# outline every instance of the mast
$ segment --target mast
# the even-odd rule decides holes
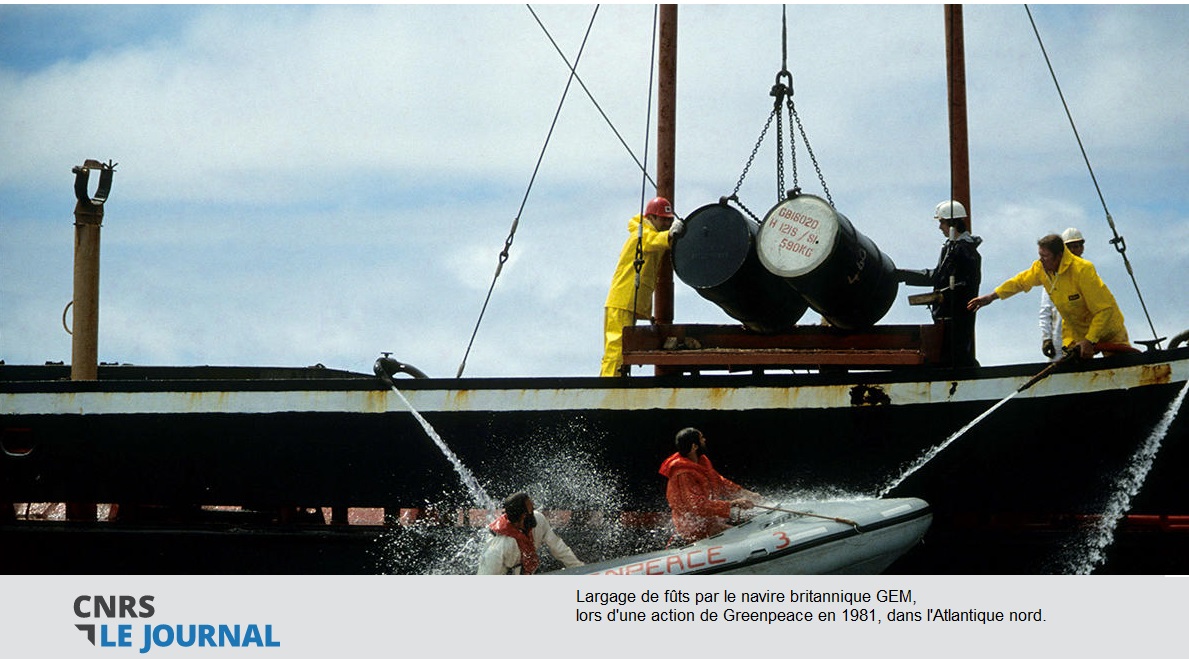
[[[973,215],[970,199],[969,161],[965,77],[963,19],[961,5],[950,4],[944,7],[946,39],[947,85],[950,142],[951,198],[963,204],[967,211],[967,230],[973,232]],[[972,357],[977,354],[977,331],[971,326],[971,347]],[[952,322],[943,325],[943,332],[953,333],[960,331]],[[956,345],[956,338],[949,345]]]
[[[675,163],[676,83],[677,22],[678,7],[675,3],[660,6],[659,15],[657,113],[657,194],[670,200],[676,210],[676,201],[674,197]],[[672,324],[674,315],[673,299],[674,295],[673,266],[671,253],[666,251],[661,260],[658,270],[654,302],[655,317],[658,324]],[[662,375],[668,372],[665,367],[657,366],[653,369],[656,375]]]
[[[677,33],[677,5],[661,5],[659,15],[658,65],[657,184],[657,195],[668,199],[676,205],[674,197],[675,163],[676,63]],[[658,323],[667,324],[673,321],[673,268],[671,255],[666,253],[661,262],[658,274],[655,303],[655,314]]]
[[[961,5],[944,5],[946,40],[947,81],[951,171],[951,198],[963,204],[967,211],[969,225],[972,219],[970,199],[969,162],[965,78],[963,21]]]

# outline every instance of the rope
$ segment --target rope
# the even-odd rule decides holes
[[[1132,282],[1157,347],[1164,339],[1158,337],[1138,284],[1131,264],[1126,254],[1126,245],[1123,237],[1119,235],[1092,167],[1079,133],[1074,122],[1071,112],[1060,87],[1055,71],[1045,48],[1035,21],[1029,7],[1025,4],[1025,9],[1054,84],[1066,114],[1104,212],[1108,224],[1114,237],[1109,241],[1123,259],[1126,270]]]
[[[557,125],[562,108],[576,74],[575,69],[584,49],[598,11],[598,6],[596,5],[585,34],[569,78],[560,99],[551,124],[516,216],[513,221],[503,249],[500,253],[496,270],[462,360],[456,374],[456,378],[461,378],[465,368],[467,359],[472,348],[479,328],[489,303],[497,281],[508,258],[518,225],[550,141],[553,132]]]
[[[651,124],[652,96],[657,57],[656,46],[658,27],[659,5],[654,5],[654,14],[650,64],[650,71],[648,89],[648,98],[646,108],[646,116],[643,178],[642,176],[640,199],[640,213],[641,221],[638,228],[634,265],[634,282],[632,320],[634,326],[637,314],[639,292],[641,281],[641,274],[644,262],[643,241],[644,212],[648,188],[647,185],[650,180],[647,175],[648,147],[651,135]],[[625,369],[631,368],[625,365]]]
[[[850,525],[861,532],[860,526],[858,522],[845,518],[828,516],[801,511],[792,510],[779,507],[769,506],[758,504],[752,504],[756,508],[787,513],[799,516],[818,518],[836,522]]]

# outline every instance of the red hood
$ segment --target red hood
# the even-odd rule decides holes
[[[674,472],[689,469],[696,470],[704,472],[709,465],[709,460],[704,456],[700,456],[699,463],[695,463],[677,452],[665,459],[659,469],[659,473],[666,478],[670,478]]]

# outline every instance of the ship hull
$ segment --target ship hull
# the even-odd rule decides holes
[[[773,497],[903,495],[928,500],[936,517],[929,535],[957,545],[983,533],[1054,532],[1052,538],[1076,537],[1083,521],[1103,514],[1123,475],[1189,379],[1189,348],[1073,363],[1012,398],[887,492],[907,466],[1026,383],[1044,364],[979,369],[607,379],[579,378],[396,381],[403,395],[496,499],[516,489],[533,488],[549,508],[605,513],[665,511],[664,482],[655,469],[672,450],[672,436],[684,426],[701,428],[718,469],[740,483]],[[95,382],[54,381],[43,370],[0,366],[0,417],[3,445],[0,502],[77,501],[165,507],[240,506],[250,509],[305,507],[443,508],[475,506],[451,465],[395,391],[377,377],[278,369],[263,375],[230,369],[139,369],[112,366]],[[1131,499],[1130,514],[1176,519],[1189,513],[1189,492],[1179,477],[1189,463],[1189,423],[1182,414],[1172,420],[1138,492]],[[936,548],[928,566],[913,570],[943,573],[970,569]],[[1043,553],[1059,542],[1039,541]],[[1039,558],[1026,569],[1046,570]]]

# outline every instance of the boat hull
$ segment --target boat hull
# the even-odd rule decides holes
[[[884,500],[797,502],[775,506],[786,509],[762,512],[744,523],[708,538],[687,545],[556,571],[560,575],[685,575],[718,574],[758,575],[771,574],[879,574],[920,541],[927,531],[932,518],[927,504],[918,498]],[[786,510],[808,513],[804,515],[791,513]]]

